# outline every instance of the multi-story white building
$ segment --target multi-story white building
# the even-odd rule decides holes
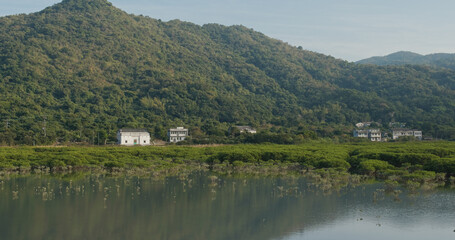
[[[405,129],[393,129],[392,132],[392,139],[396,140],[397,139],[401,137],[414,137],[420,140],[422,140],[422,131],[417,130]]]
[[[382,141],[382,135],[380,129],[370,129],[368,135],[369,139],[372,141],[376,141],[378,142]]]
[[[189,136],[188,131],[188,129],[186,129],[183,127],[178,127],[172,129],[172,128],[168,130],[168,134],[169,142],[174,143],[178,142],[183,141]]]
[[[150,145],[151,143],[150,139],[151,141],[150,133],[148,132],[144,129],[119,129],[117,133],[118,144],[121,145],[129,146],[140,145]]]
[[[368,138],[368,130],[354,130],[353,135],[354,137],[367,138]]]
[[[355,137],[367,138],[371,140],[372,141],[382,141],[382,135],[380,129],[368,129],[364,130],[354,130],[353,135]]]

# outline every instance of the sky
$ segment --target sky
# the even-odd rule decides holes
[[[113,5],[129,13],[140,14],[165,21],[177,19],[198,24],[215,23],[226,25],[243,25],[295,46],[301,46],[305,49],[321,53],[349,61],[355,61],[374,56],[382,56],[399,51],[410,51],[422,54],[439,53],[455,53],[455,0],[449,0],[270,0],[110,0]],[[36,12],[61,1],[61,0],[0,0],[0,16]]]

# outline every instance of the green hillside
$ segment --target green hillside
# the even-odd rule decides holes
[[[165,139],[167,127],[182,125],[189,127],[194,138],[224,141],[229,126],[236,124],[251,125],[279,134],[299,135],[304,138],[349,135],[355,122],[372,120],[385,123],[392,121],[408,122],[408,126],[422,129],[425,135],[449,139],[455,139],[455,71],[419,66],[382,67],[358,65],[294,47],[242,26],[229,27],[213,24],[201,26],[177,20],[165,22],[147,17],[130,15],[114,7],[106,0],[65,0],[60,3],[34,14],[9,16],[0,19],[0,144],[47,144],[55,142],[81,142],[100,143],[114,141],[117,129],[121,127],[134,127],[147,128],[156,138]]]
[[[367,59],[361,60],[356,63],[361,64],[369,64],[385,66],[386,65],[422,65],[434,67],[445,68],[455,70],[455,54],[441,53],[432,54],[426,55],[422,55],[411,52],[401,51],[382,57],[372,57]]]

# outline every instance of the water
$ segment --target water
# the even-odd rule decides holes
[[[130,177],[112,178],[94,175],[57,178],[46,176],[17,177],[0,180],[0,239],[207,239],[346,239],[453,239],[455,235],[455,190],[440,190],[430,193],[388,195],[378,189],[382,185],[376,184],[345,188],[334,192],[321,191],[303,179],[287,178],[271,178],[243,179],[212,177],[206,174],[195,174],[191,176],[171,177],[161,179]]]

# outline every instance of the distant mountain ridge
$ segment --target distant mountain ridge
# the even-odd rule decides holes
[[[423,55],[411,52],[405,51],[401,51],[385,56],[381,57],[377,56],[358,61],[355,63],[362,64],[370,64],[383,66],[388,65],[424,65],[434,67],[440,67],[455,70],[455,54],[443,53],[438,53]]]
[[[105,142],[106,138],[113,143],[118,128],[146,128],[155,138],[166,139],[166,129],[178,126],[189,127],[192,138],[209,139],[226,138],[230,126],[245,125],[306,138],[316,135],[321,137],[350,136],[354,123],[368,121],[387,123],[392,121],[405,122],[411,127],[421,129],[426,134],[440,138],[455,139],[455,75],[453,71],[422,66],[396,66],[388,67],[354,64],[321,54],[300,49],[243,26],[224,26],[217,24],[198,25],[177,20],[165,22],[153,18],[129,14],[113,6],[107,0],[66,0],[36,13],[0,17],[0,144],[47,144],[55,142]]]

